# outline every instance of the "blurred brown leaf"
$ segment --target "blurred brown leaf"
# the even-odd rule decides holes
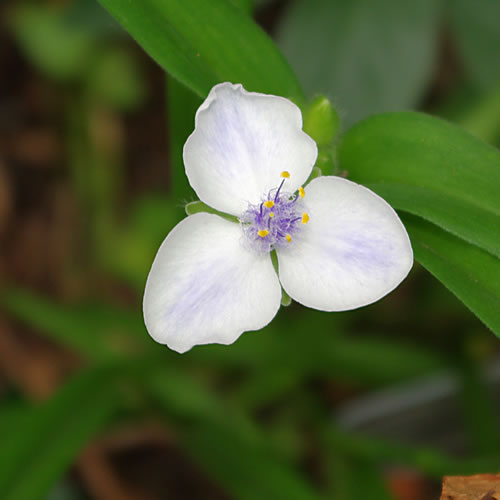
[[[445,476],[443,479],[443,487],[441,500],[500,500],[500,474],[480,474],[482,475],[464,476]]]

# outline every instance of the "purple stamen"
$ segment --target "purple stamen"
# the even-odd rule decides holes
[[[304,227],[296,222],[302,219],[302,215],[306,210],[302,199],[289,193],[281,192],[285,179],[283,179],[278,188],[270,191],[267,195],[262,198],[262,202],[256,205],[249,204],[248,209],[241,215],[240,220],[245,236],[246,243],[253,249],[259,252],[268,252],[276,248],[283,247],[288,247],[293,244],[296,234]],[[264,203],[274,200],[273,206],[269,207]],[[259,236],[259,232],[267,231],[266,237]],[[270,218],[270,213],[274,214]]]
[[[280,185],[277,190],[274,200],[274,202],[276,202],[279,196],[280,191],[285,181],[285,177],[281,182]]]

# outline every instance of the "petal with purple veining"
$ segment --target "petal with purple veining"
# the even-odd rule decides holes
[[[203,202],[220,211],[240,217],[250,203],[258,203],[262,194],[275,187],[282,171],[288,171],[291,175],[288,189],[293,192],[306,181],[316,160],[317,152],[316,144],[302,129],[302,117],[299,108],[289,100],[276,96],[248,92],[240,85],[224,83],[214,87],[196,114],[195,129],[186,142],[183,154],[186,171],[190,184]]]
[[[319,177],[306,186],[306,199],[310,218],[308,224],[295,238],[293,246],[278,249],[279,273],[281,283],[286,292],[296,301],[309,307],[327,311],[349,310],[375,302],[393,290],[407,275],[413,265],[413,254],[407,233],[396,213],[383,199],[368,189],[345,179],[337,177]]]
[[[269,255],[250,252],[242,245],[242,234],[240,226],[212,214],[201,213],[186,218],[173,229],[160,247],[147,280],[143,303],[145,323],[150,335],[157,341],[179,352],[185,352],[195,345],[211,343],[232,344],[242,332],[260,329],[272,320],[279,308],[281,296],[281,289]]]

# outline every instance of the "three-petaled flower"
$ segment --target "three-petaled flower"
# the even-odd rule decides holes
[[[328,176],[316,178],[304,187],[317,158],[317,145],[302,129],[302,116],[298,107],[285,98],[248,92],[240,85],[224,83],[214,87],[196,113],[195,129],[185,144],[183,155],[188,180],[201,200],[218,211],[238,217],[239,225],[216,214],[199,213],[187,217],[172,230],[159,249],[148,278],[144,296],[144,318],[149,333],[156,340],[179,352],[185,352],[195,345],[211,343],[232,344],[244,331],[259,330],[271,321],[280,307],[282,287],[292,299],[306,306],[325,311],[340,311],[354,309],[374,302],[393,290],[404,278],[412,267],[413,255],[408,235],[394,210],[380,197],[366,188],[340,177]],[[279,271],[275,271],[270,254],[276,250]]]

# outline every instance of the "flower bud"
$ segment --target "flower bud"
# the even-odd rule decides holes
[[[339,129],[340,122],[338,114],[328,99],[323,96],[316,96],[307,107],[304,114],[304,124],[303,129],[309,136],[313,138],[319,147],[329,145],[333,140]]]

